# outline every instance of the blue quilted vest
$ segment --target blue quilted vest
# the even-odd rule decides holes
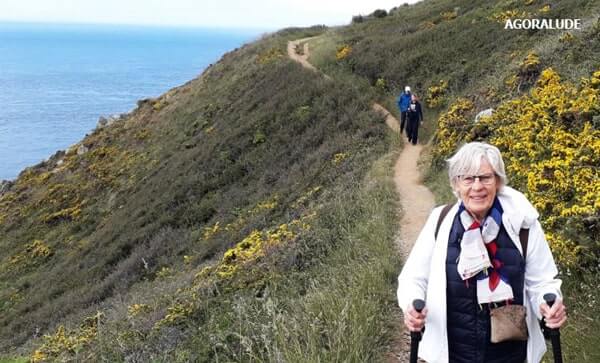
[[[447,286],[446,292],[447,298],[447,322],[450,363],[523,363],[526,359],[526,341],[508,341],[494,344],[490,342],[490,308],[487,304],[479,305],[477,301],[476,284],[476,278],[470,279],[467,284],[461,278],[457,271],[457,261],[460,254],[460,239],[464,232],[458,213],[454,218],[449,237],[446,264]],[[523,295],[525,262],[521,254],[508,235],[502,225],[496,240],[498,248],[496,255],[504,264],[503,271],[508,277],[514,296],[513,304],[523,305]]]

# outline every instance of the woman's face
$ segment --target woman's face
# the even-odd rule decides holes
[[[480,168],[476,174],[477,178],[473,178],[475,175],[468,175],[460,176],[456,182],[456,187],[460,197],[466,208],[476,219],[481,220],[487,215],[493,204],[499,184],[498,178],[495,174],[493,168],[487,160],[483,157]]]

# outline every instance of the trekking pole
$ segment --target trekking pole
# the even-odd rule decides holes
[[[417,363],[418,355],[418,346],[422,336],[422,332],[424,331],[424,326],[421,331],[410,331],[411,340],[410,363]],[[414,309],[419,313],[423,310],[425,306],[425,302],[420,299],[415,299],[412,304]]]
[[[550,337],[552,345],[553,350],[554,362],[557,363],[563,363],[562,356],[561,346],[560,339],[560,332],[558,328],[549,328],[544,324],[545,331],[546,335]],[[556,295],[552,293],[548,293],[543,296],[543,298],[546,302],[549,307],[552,307],[556,299]]]

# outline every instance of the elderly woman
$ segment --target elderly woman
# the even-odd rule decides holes
[[[538,213],[524,195],[508,186],[503,160],[498,149],[488,144],[474,142],[465,145],[448,161],[451,186],[459,200],[449,210],[445,217],[441,216],[443,206],[433,210],[419,236],[400,274],[397,294],[400,307],[404,310],[405,323],[410,331],[419,331],[426,326],[419,349],[419,356],[428,362],[503,363],[539,362],[546,351],[545,342],[537,319],[544,317],[548,328],[558,328],[566,322],[566,309],[562,302],[560,290],[561,281],[556,279],[557,269],[538,219]],[[491,331],[500,324],[493,318],[495,309],[514,312],[519,310],[525,314],[511,316],[512,320],[521,320],[524,337],[494,340]],[[415,299],[426,300],[427,307],[420,313],[414,310],[411,303]],[[542,299],[545,293],[553,293],[558,297],[551,309]],[[529,234],[524,244],[519,235],[527,229]]]

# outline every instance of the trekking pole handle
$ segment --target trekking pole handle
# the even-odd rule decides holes
[[[414,309],[418,312],[421,313],[425,306],[425,301],[421,299],[415,299],[412,304]]]
[[[410,363],[417,363],[418,359],[418,346],[422,336],[422,332],[424,331],[424,326],[421,331],[410,331],[411,342],[410,359]],[[419,313],[421,313],[425,306],[425,301],[421,299],[415,299],[412,303],[413,308]]]
[[[554,304],[556,300],[556,295],[553,293],[547,293],[543,295],[543,298],[547,305],[548,305],[551,309]],[[550,335],[554,335],[558,330],[557,328],[550,328],[546,327],[547,330]]]
[[[547,304],[550,308],[552,307],[556,300],[556,295],[553,293],[548,293],[543,295],[543,298]]]
[[[548,334],[551,340],[553,349],[554,363],[563,363],[562,356],[562,350],[560,340],[560,333],[559,328],[545,328],[548,329]],[[542,297],[550,308],[554,305],[557,296],[553,293],[547,293]]]
[[[421,299],[414,299],[412,303],[414,309],[420,314],[425,307],[425,301]],[[411,336],[413,336],[413,333],[419,342],[420,341],[422,332],[426,329],[425,328],[424,326],[421,331],[421,332],[411,332]]]

